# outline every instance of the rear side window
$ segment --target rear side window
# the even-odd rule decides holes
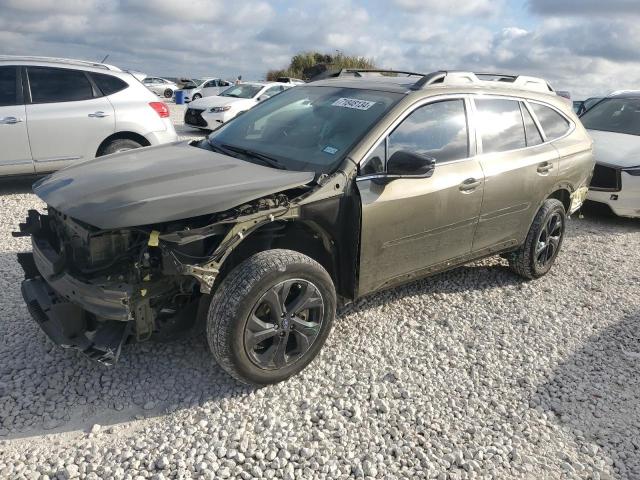
[[[87,100],[93,98],[93,90],[91,84],[83,71],[77,70],[56,68],[40,67],[28,67],[28,75],[32,99],[32,103],[44,103],[63,102]]]
[[[5,67],[0,67],[0,106],[17,105],[17,69],[13,66],[7,66]]]
[[[482,139],[483,153],[495,153],[518,149],[526,147],[526,141],[522,115],[520,109],[519,102],[514,100],[500,99],[477,99],[475,101],[478,119],[477,123]]]
[[[533,146],[538,145],[543,143],[543,139],[529,111],[524,104],[521,103],[521,107],[524,120],[526,139],[527,146]]]
[[[561,115],[552,108],[536,103],[530,103],[535,114],[542,127],[548,141],[556,139],[566,134],[570,127],[570,123]]]
[[[120,91],[128,87],[128,84],[119,78],[111,75],[96,73],[92,72],[90,74],[96,84],[101,91],[103,95],[110,95]]]

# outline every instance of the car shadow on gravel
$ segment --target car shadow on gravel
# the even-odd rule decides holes
[[[30,176],[20,176],[5,178],[0,178],[0,196],[27,193],[32,193],[32,185],[39,179],[43,177],[42,175],[39,176],[34,175]]]
[[[339,315],[346,315],[351,313],[355,310],[361,310],[374,308],[415,295],[436,294],[453,294],[465,292],[469,294],[476,291],[499,288],[518,287],[527,281],[513,272],[508,267],[506,260],[494,256],[445,272],[396,287],[378,292],[359,299],[355,302],[344,307],[340,310]]]
[[[579,214],[572,215],[572,222],[581,223],[584,228],[575,229],[573,235],[578,236],[595,234],[599,236],[607,236],[612,230],[623,231],[640,231],[640,219],[621,217],[614,214],[607,206],[593,202],[587,202],[581,209]]]
[[[640,478],[640,310],[590,337],[582,347],[554,369],[547,382],[539,386],[529,402],[530,406],[547,413],[554,412],[552,417],[564,429],[572,434],[581,451],[593,457],[597,454],[610,459],[621,478]]]
[[[227,397],[246,397],[254,390],[230,378],[214,361],[204,338],[196,337],[165,343],[151,342],[124,346],[119,362],[111,367],[104,367],[89,360],[77,352],[62,349],[50,342],[30,317],[21,297],[19,286],[22,279],[13,254],[2,254],[0,258],[4,279],[7,283],[0,310],[9,313],[0,317],[0,403],[0,438],[22,438],[48,433],[90,429],[93,424],[110,425],[130,421],[137,417],[155,417],[210,401],[220,402]],[[390,304],[407,296],[429,294],[440,294],[516,285],[522,281],[506,269],[499,259],[489,259],[480,264],[475,264],[367,297],[365,302],[342,308],[337,316],[347,316],[353,309],[372,308],[385,304]]]

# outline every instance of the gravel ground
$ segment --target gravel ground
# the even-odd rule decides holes
[[[300,375],[283,384],[256,390],[235,383],[211,360],[204,339],[126,346],[119,364],[109,369],[92,363],[76,353],[56,348],[31,320],[19,294],[20,271],[14,253],[28,249],[27,241],[9,236],[28,209],[43,206],[29,191],[29,181],[0,183],[0,288],[3,292],[0,310],[0,479],[133,478],[404,478],[477,479],[640,478],[640,271],[640,223],[588,211],[585,219],[571,218],[559,262],[545,278],[528,283],[508,272],[502,259],[493,258],[363,299],[341,311],[322,354]],[[199,135],[178,125],[181,136]]]

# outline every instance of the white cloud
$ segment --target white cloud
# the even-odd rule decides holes
[[[394,0],[394,3],[400,8],[416,12],[418,11],[430,14],[442,14],[450,16],[469,15],[478,14],[483,15],[495,13],[501,8],[502,1],[496,0],[449,0],[445,1],[441,0]]]
[[[268,69],[285,67],[293,54],[311,50],[332,53],[338,49],[350,54],[372,57],[380,67],[429,71],[441,69],[461,69],[518,73],[543,76],[559,89],[571,90],[577,97],[640,85],[640,62],[635,47],[640,44],[640,28],[634,15],[626,15],[630,2],[626,0],[597,1],[585,0],[579,15],[561,6],[567,3],[548,0],[529,0],[529,17],[507,8],[509,4],[500,0],[396,0],[392,3],[381,0],[327,0],[315,3],[286,0],[253,0],[231,3],[220,0],[157,0],[151,2],[137,0],[0,0],[0,53],[11,54],[64,56],[97,60],[108,54],[110,63],[159,75],[218,75],[232,78],[240,74],[245,78],[262,78]],[[600,4],[609,6],[610,13],[587,16],[582,10],[596,11]]]

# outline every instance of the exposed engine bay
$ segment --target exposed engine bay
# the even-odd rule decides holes
[[[25,274],[23,293],[32,314],[46,333],[57,343],[65,347],[76,348],[99,362],[109,365],[117,361],[122,345],[128,341],[145,341],[154,336],[175,338],[177,334],[195,326],[205,313],[216,278],[225,259],[245,236],[266,223],[293,218],[298,215],[299,207],[292,205],[291,199],[306,194],[310,187],[303,188],[264,197],[224,212],[148,226],[103,230],[73,219],[50,206],[46,215],[31,209],[26,222],[14,236],[32,236],[33,253],[18,254]]]

